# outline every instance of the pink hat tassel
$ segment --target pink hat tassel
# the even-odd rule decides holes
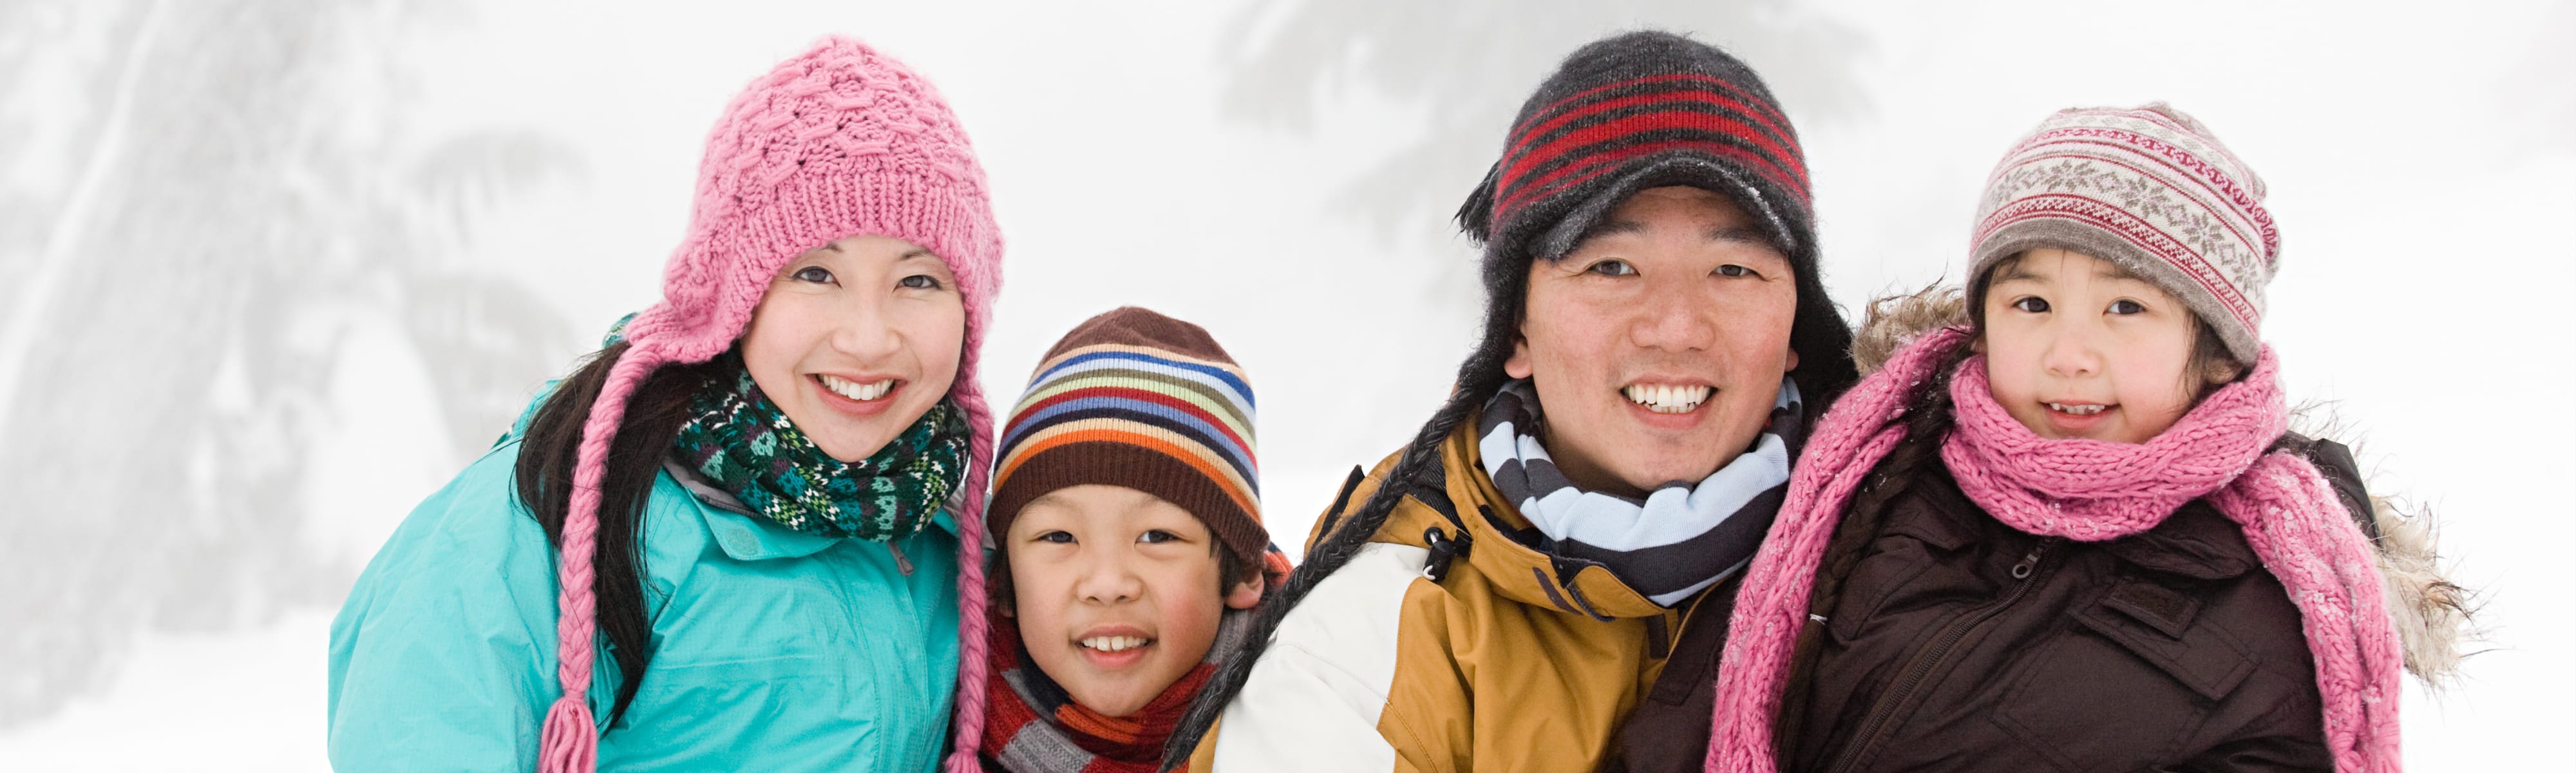
[[[540,773],[590,773],[595,770],[598,730],[586,694],[591,682],[596,643],[595,601],[592,590],[593,566],[605,458],[622,421],[626,403],[633,391],[662,361],[639,347],[631,347],[612,369],[585,422],[569,504],[559,543],[558,675],[563,694],[550,708],[542,729],[539,763]]]
[[[955,720],[955,747],[946,767],[953,773],[979,773],[982,769],[979,759],[986,704],[988,602],[983,553],[986,503],[995,443],[991,410],[975,380],[973,352],[980,350],[981,326],[970,325],[965,343],[968,359],[958,373],[958,384],[951,396],[965,412],[973,429],[970,435],[970,460],[961,512],[957,513],[960,605],[959,633],[961,642]]]

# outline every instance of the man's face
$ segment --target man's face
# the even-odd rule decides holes
[[[1672,481],[1698,482],[1748,449],[1768,420],[1784,374],[1798,363],[1789,341],[1798,300],[1791,264],[1754,220],[1721,194],[1675,185],[1641,191],[1617,206],[1596,230],[1561,259],[1532,261],[1520,335],[1504,370],[1514,378],[1532,378],[1545,416],[1544,442],[1559,468],[1579,487],[1637,495]]]

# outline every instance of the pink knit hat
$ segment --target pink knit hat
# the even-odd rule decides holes
[[[2220,334],[2235,359],[2250,366],[2258,359],[2265,287],[2278,269],[2279,233],[2262,202],[2266,188],[2259,177],[2195,118],[2160,101],[2134,108],[2074,108],[2055,113],[2011,149],[1993,171],[1981,200],[1969,260],[1970,304],[1981,303],[1984,273],[2000,260],[2035,248],[2069,249],[2122,266],[2173,294]]]
[[[971,424],[971,457],[961,510],[957,510],[961,644],[957,746],[949,764],[971,771],[980,737],[985,633],[982,512],[993,447],[991,411],[977,386],[977,353],[1000,281],[1001,241],[990,207],[984,174],[960,125],[936,90],[907,66],[852,39],[832,35],[755,81],[731,102],[706,143],[689,232],[666,267],[664,298],[624,327],[630,347],[615,364],[586,421],[560,550],[558,646],[562,692],[543,725],[540,771],[565,773],[593,771],[598,737],[586,694],[592,678],[596,622],[591,586],[604,458],[634,388],[661,364],[706,362],[729,349],[744,331],[777,270],[799,254],[850,235],[894,236],[925,247],[943,259],[956,275],[965,308],[963,355],[950,395]]]

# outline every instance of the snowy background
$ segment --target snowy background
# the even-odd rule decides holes
[[[1441,398],[1479,304],[1468,248],[1445,221],[1497,152],[1510,112],[1564,53],[1603,32],[1651,24],[1727,45],[1769,78],[1801,130],[1815,175],[1828,286],[1845,306],[1956,272],[1981,176],[2011,141],[2056,107],[2168,100],[2198,115],[2265,176],[2286,249],[2266,328],[2297,397],[2332,401],[2384,491],[2438,510],[2458,577],[2483,592],[2490,639],[2450,690],[2406,696],[2406,753],[2414,770],[2482,770],[2559,760],[2576,717],[2576,512],[2561,488],[2576,470],[2570,295],[2576,271],[2576,4],[1907,3],[1903,2],[1173,2],[1164,4],[763,2],[687,5],[317,0],[0,0],[0,438],[0,741],[0,770],[323,770],[326,626],[357,572],[408,509],[488,445],[542,381],[567,369],[612,320],[655,299],[661,263],[682,233],[703,135],[736,89],[827,31],[856,33],[939,84],[978,144],[1009,243],[1006,283],[985,358],[987,394],[1013,396],[1039,352],[1078,320],[1118,304],[1142,304],[1207,326],[1254,376],[1268,524],[1293,544],[1348,470],[1392,450]]]

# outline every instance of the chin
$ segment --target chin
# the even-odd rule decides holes
[[[1139,697],[1127,695],[1122,688],[1115,694],[1086,697],[1082,695],[1072,695],[1076,702],[1104,716],[1123,718],[1142,710],[1152,696]]]
[[[873,456],[893,439],[893,433],[883,433],[882,437],[872,428],[842,428],[827,435],[820,433],[807,433],[816,446],[826,454],[845,463],[856,463]]]

